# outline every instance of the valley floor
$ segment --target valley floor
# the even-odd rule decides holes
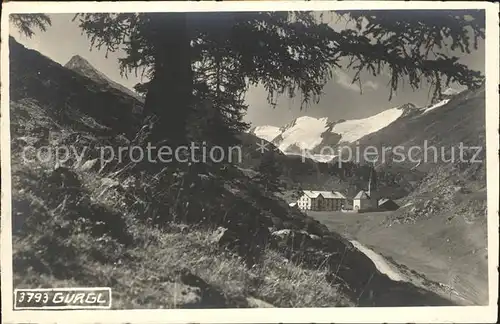
[[[308,212],[308,214],[338,233],[353,241],[354,240],[362,244],[361,248],[374,250],[377,257],[381,256],[399,270],[397,275],[403,276],[417,286],[424,287],[463,305],[486,305],[488,301],[487,254],[487,244],[486,237],[479,228],[470,225],[458,218],[447,224],[439,219],[427,219],[415,224],[398,224],[389,222],[389,217],[392,212],[378,212],[357,214],[353,213],[331,212]],[[369,253],[362,251],[378,263]]]

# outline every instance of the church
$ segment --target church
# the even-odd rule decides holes
[[[376,210],[378,207],[378,201],[374,192],[372,192],[372,175],[370,172],[370,176],[368,186],[368,191],[363,190],[359,191],[353,199],[353,210],[357,212],[370,211]]]

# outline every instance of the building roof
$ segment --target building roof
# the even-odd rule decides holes
[[[386,198],[383,198],[379,200],[378,203],[379,206],[383,204],[388,203],[388,202],[399,206],[397,203],[390,199]]]
[[[363,190],[362,190],[353,198],[356,199],[370,199],[370,196]]]
[[[330,196],[329,197],[329,198],[340,199],[346,199],[346,197],[341,193],[337,191],[330,191],[332,192],[328,192]]]
[[[378,200],[378,204],[381,205],[390,200],[387,198],[383,198]]]
[[[320,191],[304,190],[303,193],[310,198],[317,198],[320,194],[323,198],[328,199],[346,199],[346,197],[342,194],[340,192],[332,191]]]

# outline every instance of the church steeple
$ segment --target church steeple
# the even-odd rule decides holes
[[[370,170],[370,179],[368,181],[368,195],[371,199],[372,193],[372,173]]]
[[[370,173],[368,187],[368,195],[371,199],[371,187],[372,175],[372,171],[370,168]]]
[[[375,193],[377,185],[377,175],[375,169],[375,164],[373,163],[370,167],[369,179],[368,184],[368,190],[367,194],[372,198],[372,189],[373,189]]]

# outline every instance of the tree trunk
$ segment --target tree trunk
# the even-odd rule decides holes
[[[151,27],[150,36],[155,52],[155,64],[154,75],[152,79],[146,96],[144,112],[147,116],[155,115],[159,120],[153,127],[151,137],[154,142],[165,140],[171,145],[178,145],[185,142],[186,134],[186,123],[191,110],[193,85],[193,75],[190,52],[191,48],[187,22],[187,13],[153,13],[150,17]]]

